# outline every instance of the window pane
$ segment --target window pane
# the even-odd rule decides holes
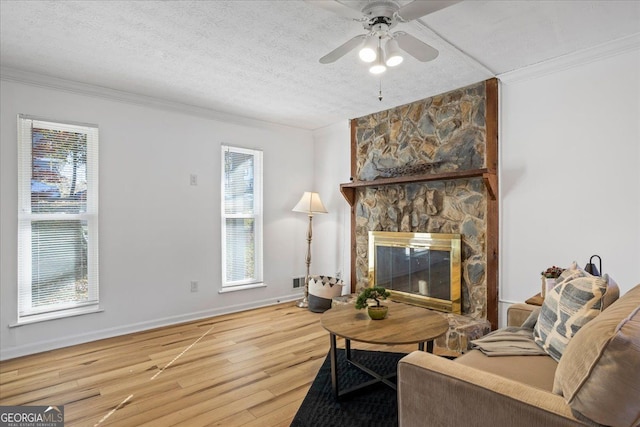
[[[32,133],[31,198],[31,209],[33,213],[44,213],[48,212],[63,213],[73,213],[86,212],[87,179],[86,175],[87,147],[87,134],[81,133],[39,128],[33,128]]]
[[[254,178],[253,174],[254,168],[254,156],[251,154],[229,151],[225,151],[225,214],[252,214],[254,207]]]
[[[74,302],[88,301],[87,234],[87,221],[71,220],[69,221],[33,221],[31,229],[32,247],[32,260],[31,303],[34,308],[47,305]]]
[[[231,282],[251,279],[255,278],[255,222],[253,218],[226,218],[226,282]]]

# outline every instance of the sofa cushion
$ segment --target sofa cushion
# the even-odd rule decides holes
[[[534,330],[534,336],[536,343],[542,347],[550,356],[559,361],[569,341],[578,331],[582,327],[599,314],[602,308],[604,296],[606,292],[607,278],[598,277],[589,275],[576,274],[570,278],[562,281],[548,293],[541,308],[540,314]]]
[[[571,408],[586,417],[600,424],[612,426],[637,426],[640,422],[640,285],[638,284],[591,322],[584,326],[568,344],[557,368],[553,389],[554,393],[564,396]]]
[[[558,363],[548,356],[514,356],[488,357],[478,350],[473,350],[455,359],[455,363],[459,363],[468,366],[506,378],[513,380],[547,391],[551,392],[554,382],[554,376]]]

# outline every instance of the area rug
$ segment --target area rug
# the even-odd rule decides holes
[[[328,354],[310,389],[292,422],[291,427],[310,427],[314,426],[331,427],[365,427],[377,426],[384,427],[397,426],[397,398],[396,391],[381,383],[376,384],[343,397],[338,402],[334,398],[331,383],[330,359]],[[356,350],[352,350],[352,359],[381,374],[388,374],[397,370],[397,362],[407,354],[399,353]],[[338,349],[338,368],[341,390],[354,386],[372,379],[372,377],[347,363],[344,349]]]

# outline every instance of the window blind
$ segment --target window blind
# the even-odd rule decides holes
[[[69,310],[98,304],[98,126],[47,121],[20,115],[18,119],[19,171],[18,215],[18,321],[37,318],[59,317]]]

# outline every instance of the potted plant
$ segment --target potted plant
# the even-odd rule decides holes
[[[552,266],[541,272],[542,278],[542,288],[541,295],[543,298],[547,295],[545,294],[556,286],[557,279],[562,273],[565,269],[556,266]]]
[[[387,315],[388,307],[380,304],[380,300],[386,299],[391,294],[384,287],[377,286],[373,287],[368,287],[363,289],[358,296],[355,305],[355,309],[362,309],[367,307],[369,316],[373,320],[383,320]],[[376,304],[374,305],[369,305],[368,300],[374,300]]]

